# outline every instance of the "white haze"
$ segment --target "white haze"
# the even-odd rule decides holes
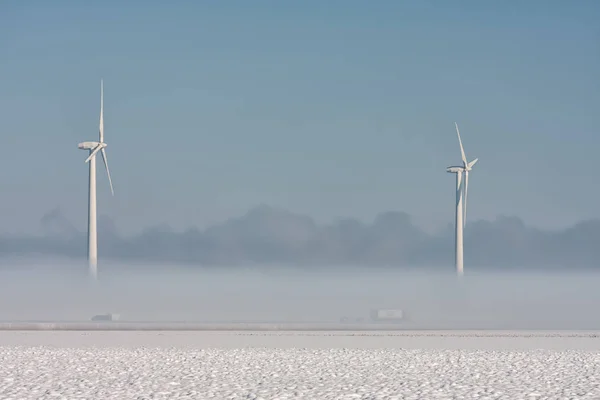
[[[166,265],[152,267],[112,264],[99,266],[100,282],[90,282],[87,276],[85,263],[8,261],[0,263],[0,321],[88,321],[93,315],[110,312],[120,314],[122,320],[133,321],[252,322],[338,322],[342,316],[368,319],[370,310],[376,308],[401,308],[406,314],[405,326],[410,329],[600,329],[600,314],[596,313],[600,300],[600,274],[592,272],[549,273],[537,272],[509,272],[469,273],[459,280],[450,269],[446,274],[430,271],[397,272],[389,269],[323,268],[306,270],[291,267],[207,268]]]

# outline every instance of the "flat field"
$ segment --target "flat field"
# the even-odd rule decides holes
[[[0,331],[0,398],[29,399],[172,399],[294,399],[441,399],[464,398],[497,399],[600,399],[600,333],[592,331],[570,332],[514,331],[298,332],[168,332]]]

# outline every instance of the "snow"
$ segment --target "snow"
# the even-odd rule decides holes
[[[294,399],[450,399],[454,398],[503,399],[600,399],[600,338],[596,333],[504,332],[376,332],[283,332],[279,333],[243,332],[0,332],[0,399],[151,399]]]

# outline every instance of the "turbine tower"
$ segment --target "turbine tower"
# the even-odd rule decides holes
[[[457,123],[455,125],[461,152],[462,166],[452,166],[447,168],[447,172],[456,174],[456,200],[455,223],[455,265],[458,276],[462,276],[464,272],[463,265],[463,230],[466,223],[466,212],[468,189],[468,182],[469,172],[479,159],[477,158],[468,163],[464,150]]]
[[[101,88],[99,134],[99,142],[90,141],[79,143],[78,148],[83,150],[87,150],[90,154],[84,162],[89,163],[89,185],[88,208],[88,252],[89,272],[93,279],[97,279],[97,219],[96,196],[96,156],[98,152],[102,152],[102,157],[108,177],[112,195],[114,196],[114,192],[107,161],[106,150],[107,145],[104,141],[103,101],[103,82],[101,79]]]

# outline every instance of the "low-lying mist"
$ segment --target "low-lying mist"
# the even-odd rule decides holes
[[[119,313],[122,321],[252,322],[338,322],[343,317],[369,320],[369,311],[378,308],[402,309],[405,314],[405,326],[410,329],[600,329],[600,313],[596,310],[600,302],[600,273],[588,272],[550,273],[538,272],[469,272],[459,279],[450,268],[445,274],[438,271],[397,271],[390,269],[323,267],[308,270],[290,267],[211,268],[168,265],[146,267],[120,264],[104,264],[99,267],[99,280],[95,283],[88,278],[85,263],[62,262],[5,262],[0,263],[0,321],[89,321],[94,314]]]

